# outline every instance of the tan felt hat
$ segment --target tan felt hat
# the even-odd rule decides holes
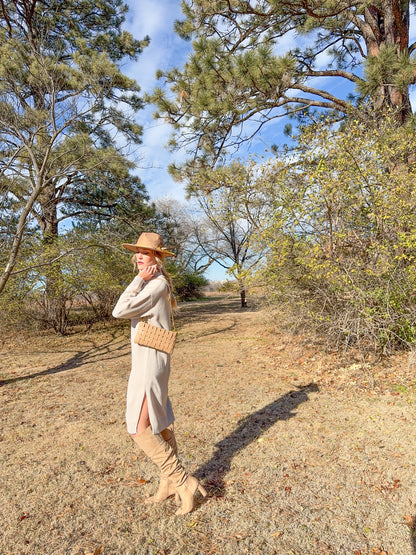
[[[131,244],[123,243],[122,246],[130,251],[137,252],[139,248],[150,249],[154,251],[163,257],[171,257],[176,255],[163,247],[163,242],[162,238],[159,234],[150,232],[143,232],[139,237],[136,244]]]

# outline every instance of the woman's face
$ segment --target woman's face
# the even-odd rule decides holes
[[[136,260],[137,266],[139,271],[146,267],[151,266],[156,264],[155,253],[155,252],[150,249],[147,249],[139,248],[135,256],[136,256]]]

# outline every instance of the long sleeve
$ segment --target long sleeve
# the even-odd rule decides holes
[[[145,282],[141,277],[137,275],[122,294],[113,310],[112,315],[116,318],[130,319],[140,317],[146,314],[152,307],[154,303],[153,296],[154,288],[150,286],[150,282]]]

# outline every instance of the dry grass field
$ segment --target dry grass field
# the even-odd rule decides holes
[[[22,555],[237,554],[356,554],[416,555],[416,395],[413,359],[405,354],[386,361],[345,359],[336,353],[324,352],[301,337],[273,331],[263,324],[268,316],[265,312],[239,309],[237,298],[211,299],[183,306],[178,316],[179,340],[173,356],[170,394],[175,412],[179,453],[186,467],[202,480],[210,494],[188,516],[175,516],[174,500],[155,506],[144,505],[143,499],[156,490],[158,475],[152,463],[145,459],[125,431],[124,402],[130,363],[127,322],[108,324],[62,338],[46,333],[33,337],[1,337],[1,393],[0,553]]]

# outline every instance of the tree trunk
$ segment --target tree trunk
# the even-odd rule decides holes
[[[68,299],[65,293],[64,282],[61,265],[60,261],[56,261],[45,271],[45,294],[44,299],[45,321],[58,333],[64,334],[68,324],[66,304]],[[52,259],[57,257],[59,253],[59,242],[57,208],[57,202],[55,196],[55,188],[51,186],[40,199],[41,209],[40,225],[42,230],[44,247],[47,257]]]
[[[28,199],[20,215],[13,241],[6,266],[0,278],[0,294],[2,293],[15,266],[24,232],[26,227],[27,219],[41,191],[41,181],[39,180],[34,187],[32,193]]]
[[[240,295],[241,303],[241,308],[246,308],[247,306],[246,295],[246,291],[245,284],[241,281],[238,282],[239,286]]]
[[[368,57],[378,57],[382,46],[395,46],[398,57],[409,52],[409,27],[410,23],[409,2],[399,2],[393,0],[383,2],[381,8],[370,6],[365,12],[365,22],[369,25],[363,34],[366,44]],[[401,88],[391,83],[381,83],[373,95],[374,107],[379,110],[394,108],[402,124],[412,112],[408,88]],[[389,68],[384,68],[386,74],[390,73]]]

